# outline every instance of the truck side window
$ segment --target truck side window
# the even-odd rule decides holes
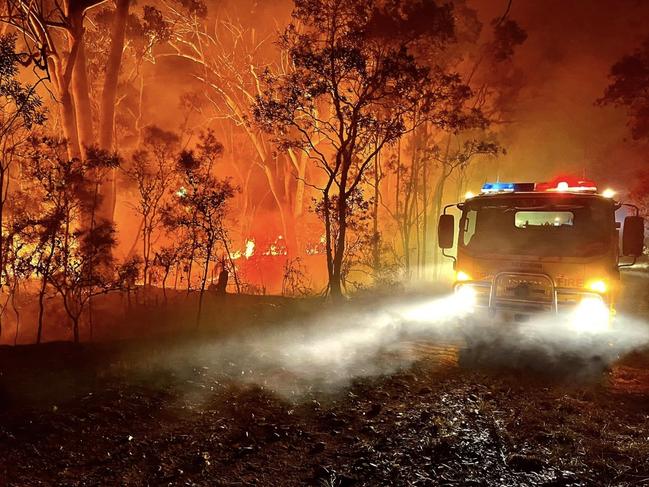
[[[463,243],[465,246],[469,244],[472,238],[475,233],[476,228],[477,212],[476,210],[469,210],[465,215],[464,226],[463,239]]]

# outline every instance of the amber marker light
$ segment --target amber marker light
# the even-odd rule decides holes
[[[596,280],[593,280],[587,283],[587,288],[592,291],[599,293],[606,293],[608,289],[608,287],[605,281],[600,279]]]
[[[457,271],[456,276],[456,281],[461,282],[470,281],[471,279],[470,275],[463,271]]]

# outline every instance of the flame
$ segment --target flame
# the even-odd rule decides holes
[[[244,255],[246,259],[248,259],[253,256],[255,248],[255,241],[252,239],[248,239],[245,244],[245,248]]]
[[[269,245],[268,249],[262,255],[269,256],[276,256],[287,255],[288,253],[286,246],[283,239],[283,235],[279,235],[275,241]]]

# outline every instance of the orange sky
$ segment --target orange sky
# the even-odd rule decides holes
[[[558,172],[575,171],[581,174],[586,167],[586,174],[605,184],[621,187],[631,171],[640,164],[648,162],[646,154],[628,135],[625,112],[611,107],[604,108],[593,105],[608,84],[607,76],[612,63],[639,46],[643,37],[648,35],[649,2],[641,0],[513,0],[510,15],[528,32],[528,39],[516,54],[516,64],[523,70],[526,82],[509,136],[503,141],[509,150],[500,166],[500,179],[545,179]],[[484,21],[494,17],[505,8],[507,0],[484,0],[476,2]]]

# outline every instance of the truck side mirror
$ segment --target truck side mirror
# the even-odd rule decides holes
[[[438,243],[440,248],[445,249],[449,249],[453,247],[454,243],[454,234],[455,232],[454,215],[444,214],[440,216],[438,226]]]
[[[643,253],[644,241],[644,219],[639,216],[626,216],[624,222],[622,240],[622,255],[638,257]]]

